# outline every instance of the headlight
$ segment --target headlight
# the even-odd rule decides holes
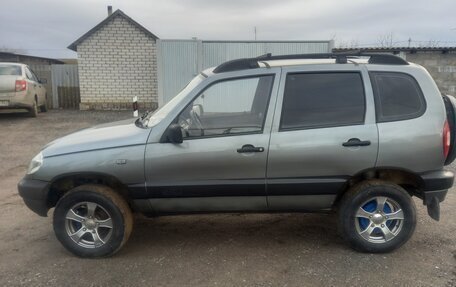
[[[31,161],[28,168],[27,173],[28,174],[32,174],[39,170],[39,169],[42,165],[43,161],[43,156],[41,152],[35,156]]]

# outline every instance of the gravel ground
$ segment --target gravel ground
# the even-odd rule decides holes
[[[90,286],[133,285],[156,286],[456,286],[456,221],[456,196],[454,188],[449,193],[447,199],[441,206],[442,218],[438,223],[428,217],[424,206],[417,199],[418,223],[414,236],[406,245],[393,253],[378,255],[357,253],[348,248],[337,235],[334,215],[310,214],[235,214],[180,216],[164,217],[152,219],[137,218],[132,236],[127,244],[116,256],[106,259],[89,260],[76,258],[67,252],[54,237],[50,218],[39,217],[26,208],[17,193],[16,184],[24,174],[29,161],[47,142],[76,130],[99,123],[128,118],[132,112],[101,112],[51,111],[34,119],[15,114],[0,114],[0,255],[0,286],[22,285],[43,286],[64,286],[75,285]]]

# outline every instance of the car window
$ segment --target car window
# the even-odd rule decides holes
[[[270,96],[274,75],[244,78],[222,81],[211,85],[202,92],[184,109],[178,117],[177,121],[182,128],[184,139],[207,136],[219,136],[248,133],[262,132]]]
[[[170,113],[190,92],[202,82],[205,78],[201,73],[194,78],[174,97],[162,107],[149,114],[145,120],[145,126],[150,127],[154,126],[158,123]]]
[[[29,69],[35,82],[39,82],[39,80],[37,76],[34,71],[30,68]]]
[[[0,75],[10,75],[21,76],[22,74],[21,67],[16,65],[0,65]]]
[[[283,100],[280,130],[306,129],[363,124],[365,112],[365,99],[363,82],[360,73],[356,72],[341,72],[329,73],[295,73],[287,75]]]
[[[25,69],[25,73],[27,78],[28,79],[32,81],[35,81],[34,77],[30,70],[26,67]]]
[[[377,122],[384,122],[402,120],[415,118],[421,116],[425,110],[425,102],[423,94],[417,82],[412,76],[403,73],[385,72],[370,72],[370,76],[373,87],[376,109]]]

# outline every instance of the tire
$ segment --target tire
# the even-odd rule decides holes
[[[38,106],[36,101],[35,100],[32,106],[29,111],[29,116],[35,118],[38,116]]]
[[[342,236],[350,245],[354,249],[362,252],[377,253],[382,253],[389,252],[398,248],[408,241],[414,232],[416,224],[416,210],[415,205],[409,194],[402,188],[395,184],[389,182],[378,180],[370,180],[358,184],[354,186],[345,194],[340,203],[338,218],[338,228]],[[384,203],[384,208],[377,209],[382,202]]]
[[[73,189],[64,195],[58,202],[55,209],[53,217],[53,225],[55,234],[57,238],[65,248],[76,256],[88,258],[107,257],[116,253],[127,241],[131,233],[133,225],[133,218],[131,210],[125,200],[118,194],[108,187],[100,185],[83,185]],[[93,210],[92,214],[88,210]]]
[[[47,112],[48,111],[47,106],[47,105],[45,102],[44,104],[40,106],[40,112]]]

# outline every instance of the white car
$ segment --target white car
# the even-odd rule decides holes
[[[38,108],[42,112],[47,112],[46,99],[46,89],[31,69],[27,65],[18,63],[0,63],[0,110],[5,109],[25,109],[29,111],[30,116],[36,117],[38,113]]]

